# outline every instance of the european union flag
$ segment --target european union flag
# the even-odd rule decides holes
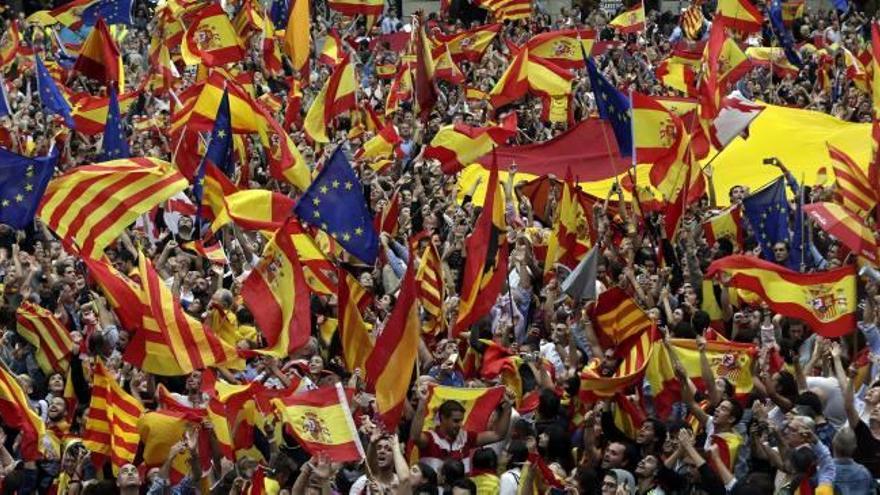
[[[785,192],[785,181],[782,177],[751,195],[743,199],[744,212],[755,234],[762,251],[762,257],[770,261],[774,261],[773,247],[775,243],[783,241],[787,242],[790,238],[789,227],[789,215],[790,211]]]
[[[800,56],[794,47],[794,40],[791,33],[784,24],[783,19],[782,5],[781,0],[773,0],[770,5],[769,14],[772,29],[775,35],[779,40],[788,61],[798,67],[802,67],[803,63]]]
[[[374,264],[378,251],[378,235],[373,226],[373,220],[368,210],[361,184],[341,149],[337,148],[331,157],[296,205],[294,211],[303,221],[316,226],[329,233],[350,253],[365,263]]]
[[[631,156],[633,144],[630,116],[630,103],[628,98],[618,90],[600,74],[593,60],[588,57],[587,62],[588,72],[597,107],[601,118],[609,121],[613,129],[621,156]]]
[[[273,22],[275,29],[281,30],[286,28],[291,5],[289,0],[274,0],[270,8],[270,16]]]
[[[72,116],[72,110],[69,104],[65,99],[46,68],[39,56],[35,54],[35,61],[37,76],[37,84],[43,108],[48,113],[59,115],[63,117],[68,127],[74,129],[74,122]]]
[[[102,144],[101,160],[103,161],[127,158],[131,156],[129,146],[124,132],[116,90],[112,87],[108,87],[109,97],[108,114],[107,116]]]
[[[118,24],[133,25],[131,13],[132,9],[132,0],[101,0],[83,10],[81,17],[83,24],[89,26],[94,25],[98,17],[101,16],[108,25]]]
[[[57,149],[53,149],[49,156],[36,158],[25,157],[4,149],[0,148],[0,224],[6,224],[15,229],[25,229],[33,220],[39,203],[54,172],[55,164],[59,154]]]
[[[232,175],[233,171],[232,152],[233,150],[232,141],[231,114],[228,93],[225,89],[214,121],[211,137],[206,153],[205,158],[221,170],[228,176]]]

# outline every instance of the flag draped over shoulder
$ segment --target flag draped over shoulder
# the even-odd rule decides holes
[[[5,365],[0,367],[0,415],[3,419],[4,426],[20,431],[21,437],[19,448],[21,459],[25,461],[34,461],[40,458],[42,447],[40,443],[46,433],[45,424],[40,416],[30,408],[28,398],[17,379]]]
[[[37,216],[60,237],[79,246],[83,256],[99,259],[103,254],[104,248],[117,238],[124,228],[134,222],[136,218],[187,187],[187,180],[169,163],[153,158],[132,158],[76,167],[51,181],[37,211]]]
[[[85,422],[83,442],[90,452],[97,469],[101,469],[105,461],[109,459],[115,473],[124,464],[133,462],[138,450],[140,435],[138,431],[138,423],[144,412],[144,408],[140,401],[124,391],[115,378],[99,360],[92,375],[91,400]]]
[[[295,220],[291,219],[280,229],[273,236],[265,246],[261,259],[245,280],[241,289],[241,293],[252,312],[258,327],[266,338],[267,347],[263,352],[278,357],[286,357],[307,343],[310,335],[311,321],[308,289],[299,257],[292,237],[303,229]]]
[[[272,400],[272,403],[299,442],[303,449],[313,455],[322,455],[335,462],[359,461],[365,457],[348,403],[348,394],[339,383],[334,387],[326,387]]]
[[[424,158],[439,160],[443,173],[454,174],[492,151],[494,147],[503,144],[517,133],[517,119],[515,113],[511,113],[498,125],[482,127],[476,127],[461,123],[445,126],[439,130],[424,151]]]
[[[69,332],[59,320],[49,310],[28,301],[23,301],[16,311],[17,333],[36,348],[35,358],[41,369],[47,376],[54,372],[66,373],[69,365],[69,356],[74,348],[74,344]]]
[[[757,294],[774,312],[803,321],[818,334],[830,338],[838,337],[853,332],[856,327],[856,312],[857,304],[856,285],[857,279],[855,266],[851,265],[830,271],[802,274],[754,257],[739,255],[733,255],[714,261],[707,270],[706,277],[712,277],[720,273],[731,275],[729,286]]]
[[[41,199],[54,173],[55,167],[59,154],[55,149],[49,156],[32,158],[23,156],[4,149],[0,148],[0,223],[8,225],[15,229],[23,229],[32,224],[36,212]]]
[[[502,288],[507,273],[508,257],[508,249],[506,232],[505,205],[503,194],[499,192],[497,163],[493,159],[484,206],[475,224],[474,230],[464,242],[468,254],[464,270],[457,321],[452,328],[452,335],[457,335],[488,314]]]
[[[377,410],[387,429],[395,428],[402,416],[404,406],[416,362],[421,335],[421,328],[417,300],[418,291],[415,279],[415,265],[410,263],[401,283],[399,295],[384,330],[377,339],[366,363],[366,378],[368,390],[376,392]]]

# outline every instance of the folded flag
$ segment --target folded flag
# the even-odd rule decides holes
[[[5,149],[0,148],[0,224],[5,224],[15,229],[24,229],[32,223],[39,204],[54,173],[55,167],[59,154],[58,149],[53,149],[49,156],[33,158],[22,156]]]
[[[37,214],[42,221],[62,238],[79,246],[83,255],[95,259],[102,257],[104,248],[117,238],[124,228],[133,223],[138,217],[185,188],[188,182],[171,164],[154,158],[132,158],[76,167],[51,181],[41,202]]]
[[[108,27],[102,18],[98,18],[96,23],[83,43],[80,50],[79,55],[72,69],[74,73],[79,73],[104,84],[108,86],[113,85],[117,87],[119,92],[123,92],[125,88],[124,81],[124,70],[122,62],[121,53],[109,31]]]
[[[0,367],[0,415],[2,415],[4,426],[20,432],[19,454],[24,461],[36,461],[41,457],[43,448],[42,442],[46,432],[46,427],[41,417],[31,409],[29,400],[17,379],[5,365]]]
[[[337,148],[299,200],[294,211],[304,222],[314,225],[329,233],[347,251],[365,263],[372,265],[378,253],[378,235],[372,225],[372,219],[364,197],[362,185],[352,169],[341,148]]]
[[[109,98],[107,119],[104,131],[104,136],[102,142],[101,160],[104,161],[127,158],[131,156],[120,113],[120,107],[116,92],[113,87],[108,87]]]
[[[497,125],[482,127],[476,127],[461,123],[445,126],[439,130],[426,148],[423,155],[425,159],[435,159],[439,161],[443,172],[447,174],[454,174],[491,152],[494,147],[505,144],[508,139],[516,135],[517,131],[517,117],[515,113],[510,113]]]
[[[314,456],[321,455],[334,462],[361,461],[365,456],[358,433],[353,422],[349,402],[350,392],[345,391],[339,383],[334,386],[321,388],[292,395],[278,399],[273,399],[272,403],[305,451]]]
[[[16,311],[17,333],[37,349],[34,356],[41,369],[47,376],[53,373],[66,373],[69,365],[69,357],[74,348],[74,344],[69,332],[51,311],[25,300]]]
[[[61,116],[64,120],[66,125],[72,129],[75,127],[72,115],[72,108],[58,87],[55,81],[49,73],[39,55],[35,54],[35,59],[37,86],[43,108],[45,112]]]
[[[138,450],[139,438],[138,423],[144,412],[144,408],[140,401],[123,390],[114,377],[100,360],[96,364],[91,379],[91,400],[85,422],[83,437],[83,445],[87,447],[92,456],[95,467],[100,470],[108,458],[115,473],[125,464],[133,462]]]
[[[645,21],[646,19],[644,7],[644,3],[641,1],[629,8],[609,22],[608,25],[612,27],[621,33],[633,33],[645,30]]]
[[[220,66],[240,61],[244,56],[244,49],[233,25],[219,3],[210,3],[201,8],[185,32],[183,42],[180,46],[182,58],[187,65],[196,65],[201,64],[207,67]]]
[[[803,321],[818,334],[830,338],[838,337],[852,332],[856,327],[856,312],[858,300],[856,293],[856,270],[854,265],[828,271],[802,274],[754,257],[735,255],[716,260],[709,267],[705,277],[713,277],[722,272],[731,276],[728,286],[757,294],[774,312]]]

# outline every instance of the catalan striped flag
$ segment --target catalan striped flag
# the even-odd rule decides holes
[[[475,228],[465,241],[465,246],[468,254],[465,264],[457,319],[451,331],[452,336],[456,336],[488,314],[501,290],[502,285],[506,279],[508,262],[508,256],[504,197],[498,190],[498,176],[497,161],[493,158],[483,209],[476,221]]]
[[[41,442],[46,433],[46,427],[41,417],[30,408],[28,398],[17,379],[3,364],[0,368],[0,415],[2,415],[4,426],[20,431],[21,436],[19,448],[21,459],[25,461],[35,461],[41,457],[42,446]]]
[[[594,359],[580,375],[580,383],[579,396],[582,401],[590,402],[605,398],[609,398],[625,391],[643,378],[647,364],[653,352],[658,335],[656,329],[652,326],[647,326],[617,346],[615,353],[620,360],[618,367],[611,376],[604,376],[598,368],[600,360]]]
[[[366,380],[368,390],[376,394],[376,408],[384,425],[390,430],[399,423],[410,386],[412,372],[416,364],[419,344],[421,340],[421,326],[417,301],[418,290],[415,279],[415,265],[410,263],[401,283],[399,295],[384,330],[377,339],[366,363]]]
[[[532,14],[532,9],[531,0],[477,0],[476,4],[490,12],[496,22],[501,22],[511,20],[528,19]]]
[[[41,369],[47,376],[53,372],[66,373],[69,365],[69,356],[75,346],[69,332],[59,320],[49,310],[25,300],[16,311],[17,333],[36,348],[35,358]]]
[[[432,51],[435,57],[439,55],[439,52],[445,44],[455,64],[465,60],[472,62],[478,62],[487,48],[492,42],[500,31],[502,25],[497,23],[478,26],[469,30],[453,34],[435,33]]]
[[[242,285],[241,293],[252,312],[258,327],[266,338],[267,346],[264,353],[278,357],[287,357],[307,343],[311,333],[311,323],[309,293],[302,267],[293,239],[294,235],[301,232],[302,228],[296,220],[290,218],[273,236],[266,245],[259,263],[250,273]]]
[[[752,33],[760,31],[763,23],[763,14],[748,0],[719,0],[717,4],[715,15],[713,21],[719,23],[728,28],[745,33]]]
[[[454,174],[475,162],[498,146],[505,144],[508,139],[516,135],[517,129],[517,118],[515,113],[510,113],[500,124],[483,127],[476,127],[461,123],[445,126],[440,129],[425,149],[424,158],[438,160],[445,174]]]
[[[334,69],[327,81],[313,101],[305,118],[304,129],[309,138],[319,143],[329,143],[328,131],[337,115],[352,109],[356,106],[355,96],[356,84],[354,67],[349,57],[345,56]]]
[[[776,313],[802,320],[821,336],[832,338],[851,333],[855,329],[857,301],[856,286],[857,277],[853,265],[818,273],[799,273],[758,258],[739,255],[733,255],[714,261],[707,270],[706,277],[712,277],[720,273],[725,273],[731,276],[728,286],[757,294]]]
[[[790,28],[796,20],[800,19],[804,16],[805,10],[805,0],[793,0],[782,3],[782,17],[785,26]]]
[[[632,33],[644,31],[646,18],[644,7],[644,3],[640,1],[626,10],[622,13],[610,21],[608,25],[614,28],[621,33]]]
[[[77,167],[50,182],[37,213],[38,217],[60,237],[79,246],[83,256],[98,259],[102,256],[104,248],[117,238],[124,228],[134,222],[138,217],[185,188],[188,182],[171,164],[154,158],[130,158]]]
[[[567,29],[541,33],[534,36],[527,41],[525,45],[531,57],[537,57],[548,61],[561,68],[567,69],[584,68],[584,61],[581,50],[589,55],[596,40],[596,32],[588,29]]]
[[[505,396],[505,387],[501,386],[491,387],[462,388],[431,384],[428,390],[427,404],[422,431],[429,431],[439,422],[438,411],[443,403],[450,400],[455,401],[462,405],[465,411],[461,426],[464,430],[474,432],[481,432],[486,430],[492,414]]]
[[[112,37],[106,24],[102,18],[98,18],[97,22],[83,43],[78,57],[72,70],[107,85],[117,85],[119,93],[123,93],[125,88],[124,79],[124,70],[120,51]]]
[[[871,73],[871,89],[873,110],[875,117],[880,114],[880,28],[876,22],[871,22],[871,46],[870,50],[871,56],[871,63],[869,64],[872,68]]]
[[[445,287],[442,277],[442,269],[440,257],[435,246],[429,242],[424,249],[419,261],[419,266],[416,276],[416,282],[418,289],[418,300],[427,317],[423,329],[423,333],[437,334],[445,329],[445,321],[443,309],[443,305],[445,298]]]
[[[701,31],[705,21],[705,19],[702,11],[701,2],[696,1],[682,13],[680,21],[681,28],[686,38],[696,41],[701,35]]]
[[[329,0],[328,5],[330,9],[350,17],[359,15],[370,16],[377,16],[381,15],[384,9],[384,0]]]
[[[244,56],[244,49],[240,39],[227,15],[218,3],[209,3],[200,9],[186,31],[183,37],[183,42],[180,46],[183,59],[187,65],[203,65],[207,67],[221,66],[240,61]]]
[[[855,254],[863,257],[876,264],[878,260],[878,253],[877,246],[872,229],[858,216],[839,204],[827,202],[817,202],[804,206],[804,212],[814,219],[821,229],[838,239]]]
[[[88,276],[99,285],[124,328],[135,332],[142,328],[144,315],[147,309],[142,300],[142,290],[139,284],[117,270],[108,261],[82,258],[88,269]]]
[[[592,313],[592,317],[596,324],[597,335],[604,346],[618,345],[627,339],[651,327],[651,321],[646,314],[626,292],[619,288],[614,287],[600,294]]]
[[[9,25],[9,29],[4,32],[0,37],[0,71],[3,71],[7,65],[11,64],[15,59],[19,51],[21,40],[20,34],[17,22],[13,21]]]
[[[94,369],[91,382],[91,399],[83,433],[83,443],[90,451],[96,468],[100,470],[106,460],[110,460],[115,474],[122,465],[133,462],[138,450],[139,441],[138,422],[145,411],[140,401],[125,392],[99,359]]]
[[[338,292],[337,296],[339,312],[339,323],[338,330],[344,359],[347,369],[351,371],[358,369],[365,371],[367,361],[374,348],[374,342],[370,332],[368,324],[364,321],[358,302],[365,295],[366,291],[353,276],[343,269],[338,270]]]
[[[138,272],[142,286],[142,300],[149,309],[143,318],[143,328],[135,333],[123,356],[126,361],[148,372],[165,376],[178,376],[213,366],[240,366],[241,364],[233,347],[225,343],[199,321],[185,313],[179,302],[174,296],[169,288],[159,276],[146,256],[140,255],[139,259]]]
[[[841,150],[827,143],[829,155],[833,161],[833,169],[837,185],[837,193],[840,197],[841,203],[844,207],[861,217],[865,218],[876,207],[880,198],[880,192],[875,189],[860,167],[851,157]]]
[[[335,462],[361,461],[365,456],[358,433],[353,422],[349,402],[350,392],[345,390],[337,382],[336,386],[326,387],[272,400],[273,404],[304,450],[313,455],[322,455]]]
[[[742,225],[742,209],[741,205],[735,205],[726,209],[706,220],[702,224],[707,243],[711,246],[715,244],[719,239],[726,238],[740,248],[744,247],[745,234],[745,230]]]

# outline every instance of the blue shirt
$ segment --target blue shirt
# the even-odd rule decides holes
[[[850,495],[870,495],[874,494],[874,486],[873,477],[866,467],[861,464],[857,463],[850,458],[834,459],[836,466],[836,474],[834,480],[834,487],[836,491]]]

